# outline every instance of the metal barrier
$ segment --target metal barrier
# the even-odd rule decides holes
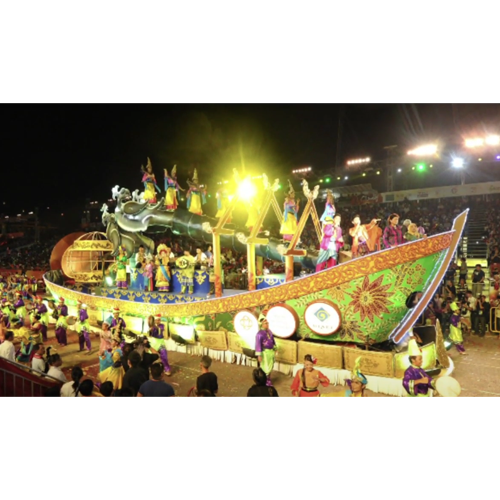
[[[4,358],[0,358],[0,397],[42,397],[47,389],[62,385],[60,381],[39,371],[18,363],[10,361]]]
[[[495,306],[490,308],[490,323],[489,325],[490,329],[490,333],[499,333],[500,335],[500,330],[497,329],[496,312],[499,308],[498,306]],[[498,323],[500,323],[500,316],[498,319]]]

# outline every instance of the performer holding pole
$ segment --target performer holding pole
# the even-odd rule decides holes
[[[261,368],[267,376],[266,386],[272,386],[272,382],[270,376],[274,365],[276,352],[277,348],[273,333],[269,330],[269,324],[266,318],[262,316],[261,321],[261,330],[257,333],[256,340],[255,354],[257,355]]]

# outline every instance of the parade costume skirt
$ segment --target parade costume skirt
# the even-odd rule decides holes
[[[272,349],[264,349],[262,353],[262,361],[260,364],[261,369],[269,376],[271,373],[274,365],[275,357],[275,351]]]
[[[177,209],[178,205],[176,193],[176,189],[173,187],[168,187],[167,190],[165,200],[165,205],[166,209],[170,210],[174,210]]]

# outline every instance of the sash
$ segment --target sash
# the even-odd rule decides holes
[[[159,265],[160,269],[165,279],[170,282],[170,277],[169,277],[167,272],[164,266],[163,265]]]

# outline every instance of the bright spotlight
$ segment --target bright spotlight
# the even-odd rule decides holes
[[[464,165],[464,160],[461,158],[454,158],[452,162],[452,166],[455,168],[462,168]]]
[[[437,146],[435,145],[425,145],[410,151],[408,151],[408,155],[419,156],[429,156],[435,154],[437,151]]]
[[[256,186],[252,183],[250,179],[247,178],[243,180],[243,182],[239,185],[238,190],[238,194],[241,199],[246,200],[250,200],[256,195],[257,191],[257,190]]]
[[[344,179],[347,180],[348,180],[348,176],[345,176]]]
[[[481,138],[474,138],[472,139],[467,139],[465,142],[465,146],[470,148],[479,147],[484,145],[484,140]]]
[[[398,168],[397,171],[399,173],[403,170],[400,168]]]
[[[113,282],[112,278],[108,276],[108,277],[105,278],[106,283],[109,287],[110,286],[114,283]]]
[[[496,135],[493,135],[486,138],[486,144],[491,145],[496,145],[500,144],[500,137]]]

